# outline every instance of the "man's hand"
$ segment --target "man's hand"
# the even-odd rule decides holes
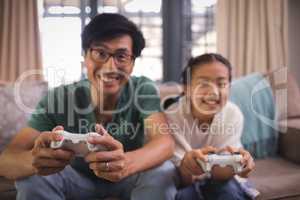
[[[35,168],[36,174],[41,175],[48,175],[56,173],[64,169],[66,165],[68,165],[75,154],[72,152],[60,149],[54,150],[56,149],[51,149],[50,146],[51,141],[60,141],[62,138],[54,132],[58,130],[63,130],[63,126],[57,126],[51,131],[53,132],[42,132],[35,141],[34,146],[31,152],[33,157],[32,166]]]
[[[189,151],[185,154],[183,159],[181,162],[180,167],[180,171],[182,175],[187,176],[198,176],[204,173],[203,169],[199,165],[196,160],[198,159],[203,161],[206,162],[207,160],[207,154],[216,152],[216,148],[215,148],[211,146],[208,146],[203,148]]]
[[[236,148],[229,146],[228,146],[223,150],[226,150],[230,152],[231,153],[240,153],[242,156],[243,157],[241,162],[244,167],[243,171],[241,173],[237,174],[242,177],[246,178],[248,177],[250,172],[254,169],[255,165],[254,160],[249,152],[242,148]]]
[[[123,145],[119,141],[114,139],[100,124],[96,124],[96,132],[103,136],[101,137],[92,137],[87,140],[92,144],[99,144],[105,146],[109,151],[92,152],[87,155],[85,159],[89,164],[90,169],[92,169],[97,177],[105,179],[113,182],[117,182],[128,176],[129,176],[129,171],[127,167],[129,162],[129,159],[124,152]]]

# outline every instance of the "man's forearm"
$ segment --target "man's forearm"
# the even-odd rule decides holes
[[[31,151],[19,151],[21,152],[6,150],[0,155],[0,176],[3,176],[9,179],[13,179],[14,180],[22,178],[33,175],[35,173],[34,169],[32,165],[32,156]]]
[[[138,172],[143,171],[156,166],[162,163],[168,159],[173,155],[174,149],[174,142],[172,136],[168,135],[164,135],[157,138],[151,140],[141,148],[137,150],[128,152],[127,151],[126,156],[128,156],[129,164],[128,162],[129,175],[134,174]]]

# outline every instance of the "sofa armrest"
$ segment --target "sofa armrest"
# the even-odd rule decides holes
[[[280,128],[279,139],[279,154],[284,158],[290,161],[300,164],[300,153],[299,149],[300,145],[300,118],[296,118],[294,119],[290,119],[283,121],[282,120],[279,124]]]

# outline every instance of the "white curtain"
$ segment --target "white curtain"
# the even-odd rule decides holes
[[[233,66],[233,75],[236,77],[248,74],[254,72],[265,72],[279,68],[287,65],[288,46],[288,26],[288,14],[287,12],[288,0],[218,0],[216,13],[217,35],[217,51],[229,59]]]
[[[22,74],[31,70],[38,70],[42,68],[41,53],[38,20],[38,13],[37,0],[0,0],[0,80],[10,82],[14,81]],[[31,76],[31,79],[41,79],[40,74],[35,76]]]

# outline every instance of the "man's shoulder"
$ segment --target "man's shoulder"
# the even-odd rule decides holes
[[[159,90],[157,85],[155,82],[148,78],[144,76],[137,77],[135,76],[131,76],[128,82],[128,86],[129,90],[131,87],[135,92],[135,94],[159,94]]]
[[[66,90],[70,90],[79,88],[84,87],[89,88],[90,83],[89,83],[88,79],[83,79],[81,80],[67,84],[63,84],[58,86],[52,89],[56,92],[63,89]]]
[[[129,80],[129,84],[131,81],[133,85],[138,86],[145,84],[151,84],[155,85],[155,82],[148,78],[144,76],[138,76],[140,77],[135,76],[131,76]]]
[[[84,79],[82,80],[67,84],[63,84],[48,90],[47,95],[53,95],[58,98],[62,98],[62,97],[75,94],[75,92],[79,91],[80,90],[89,91],[90,84],[88,80],[86,79]]]

